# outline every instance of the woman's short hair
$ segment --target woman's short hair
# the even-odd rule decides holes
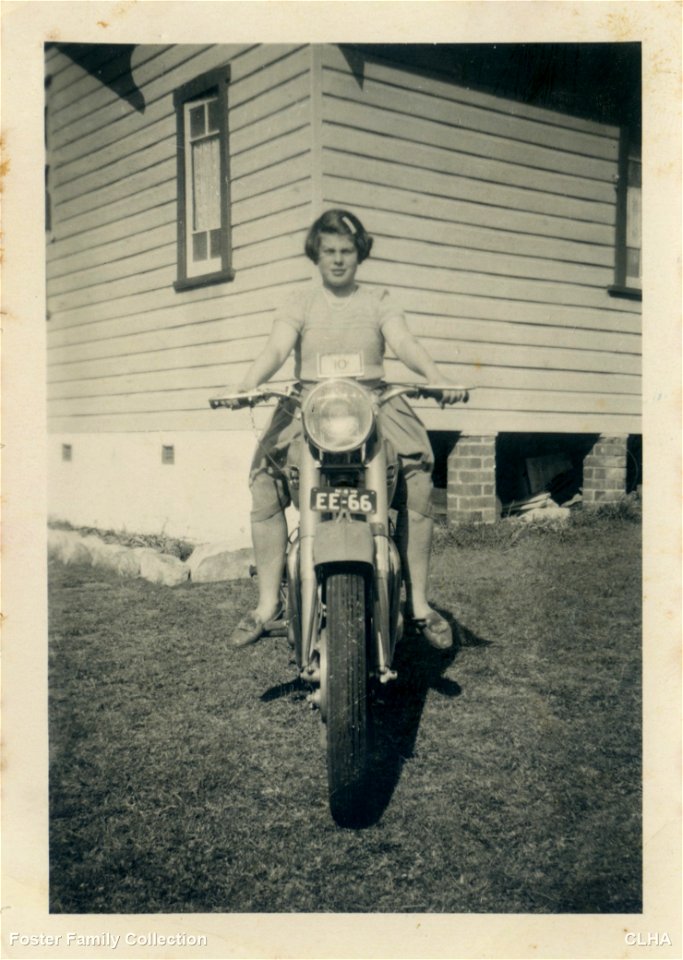
[[[307,235],[305,243],[305,253],[313,263],[318,264],[320,239],[321,234],[338,234],[350,236],[353,240],[358,256],[359,264],[370,255],[373,243],[373,237],[368,234],[360,220],[352,213],[343,209],[333,209],[325,212],[312,224]]]

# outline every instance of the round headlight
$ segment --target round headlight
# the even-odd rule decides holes
[[[352,381],[330,380],[321,383],[312,389],[303,406],[303,419],[306,431],[314,445],[318,448],[332,452],[346,452],[356,449],[362,445],[369,435],[373,425],[374,417],[372,405],[366,390]]]

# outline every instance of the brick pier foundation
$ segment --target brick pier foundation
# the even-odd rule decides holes
[[[484,523],[493,523],[497,520],[495,466],[496,452],[496,434],[484,435],[469,435],[461,434],[448,459],[447,502],[447,518],[449,525],[455,526],[473,522]]]
[[[617,502],[622,499],[626,491],[627,447],[628,436],[616,436],[601,435],[584,459],[583,468],[583,502],[585,506],[599,506],[603,504]]]

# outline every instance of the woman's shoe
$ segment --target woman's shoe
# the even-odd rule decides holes
[[[441,650],[449,650],[453,645],[453,639],[451,627],[447,620],[434,610],[431,610],[426,618],[412,618],[412,623],[415,628],[428,642],[434,649]]]
[[[253,611],[251,611],[243,617],[231,635],[229,643],[233,647],[243,647],[254,643],[258,641],[265,631],[266,623]]]
[[[278,610],[273,616],[264,621],[258,615],[255,611],[251,611],[243,617],[233,632],[230,638],[230,646],[237,647],[243,647],[255,643],[267,632],[273,627],[277,626],[284,616],[282,610]]]

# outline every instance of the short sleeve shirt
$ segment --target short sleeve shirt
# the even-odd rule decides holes
[[[351,376],[362,381],[379,381],[385,376],[383,362],[385,349],[384,326],[389,319],[402,315],[401,310],[387,290],[361,286],[349,297],[333,299],[318,286],[299,291],[287,300],[277,312],[275,318],[293,327],[299,335],[295,348],[295,377],[303,382],[312,382],[328,376]]]

